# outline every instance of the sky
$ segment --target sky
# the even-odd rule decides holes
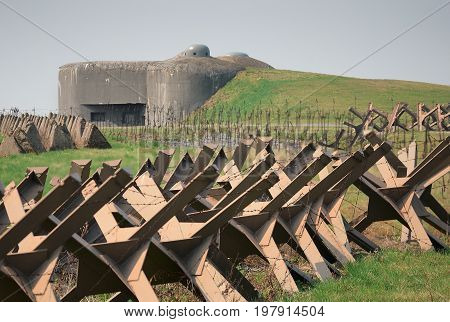
[[[208,45],[212,56],[219,56],[228,52],[242,51],[277,68],[374,79],[398,79],[450,85],[450,2],[446,0],[398,0],[361,1],[355,0],[332,1],[270,0],[248,1],[243,0],[207,1],[167,0],[163,1],[143,0],[113,1],[57,0],[0,0],[0,109],[14,107],[24,110],[53,111],[57,109],[57,87],[58,67],[67,63],[90,60],[162,60],[172,57],[195,42]],[[425,17],[443,5],[447,5],[423,22]]]

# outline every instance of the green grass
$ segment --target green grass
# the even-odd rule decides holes
[[[344,270],[345,275],[341,279],[319,283],[292,296],[279,298],[279,300],[288,301],[450,301],[450,258],[449,253],[389,250],[385,250],[379,253],[367,256],[347,265]]]
[[[372,102],[377,108],[386,111],[391,111],[394,103],[401,101],[407,102],[414,108],[419,101],[430,105],[434,103],[450,103],[450,86],[407,81],[391,80],[380,80],[362,79],[321,74],[281,70],[249,69],[239,73],[236,77],[214,95],[204,106],[211,111],[220,108],[239,108],[241,112],[248,112],[259,107],[263,109],[271,107],[273,111],[279,108],[284,111],[288,108],[295,110],[300,107],[300,101],[303,108],[307,106],[327,110],[332,109],[343,112],[347,110],[349,106],[356,106],[361,110],[367,109],[368,102]]]
[[[138,144],[128,143],[122,143],[109,138],[108,139],[112,146],[112,149],[76,149],[57,151],[51,151],[39,154],[22,154],[5,157],[0,158],[0,180],[5,186],[13,180],[17,185],[24,177],[27,167],[49,167],[48,178],[47,182],[55,176],[62,178],[68,174],[72,160],[78,160],[87,159],[92,160],[91,169],[91,174],[106,161],[122,159],[121,167],[130,170],[132,174],[135,174],[146,158],[150,158],[153,163],[159,150],[170,148],[156,144],[150,146],[142,149]],[[176,149],[176,153],[172,157],[172,165],[176,165],[181,158],[186,149]],[[195,157],[194,149],[188,149],[192,156]],[[51,186],[47,184],[45,192],[49,191]]]
[[[19,182],[24,176],[27,167],[32,167],[45,166],[49,167],[48,180],[55,176],[62,177],[67,175],[70,168],[71,160],[78,159],[92,159],[91,171],[101,166],[102,162],[110,160],[122,159],[122,166],[135,172],[138,167],[138,146],[110,141],[113,148],[104,150],[100,149],[84,149],[74,150],[52,151],[44,153],[38,155],[34,154],[24,154],[8,156],[0,159],[0,179],[5,185],[12,181]]]

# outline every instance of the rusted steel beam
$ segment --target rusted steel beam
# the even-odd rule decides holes
[[[65,202],[67,196],[73,193],[80,185],[79,179],[71,176],[68,176],[57,185],[30,210],[25,214],[22,204],[16,201],[14,204],[11,204],[11,211],[16,212],[23,212],[19,219],[15,224],[0,235],[0,259],[1,259],[32,231],[47,219],[47,217],[56,210],[59,206]],[[3,200],[8,202],[9,194],[18,194],[17,189],[12,189]]]
[[[157,212],[153,214],[140,214],[147,220],[144,224],[131,230],[117,227],[116,241],[111,240],[113,231],[110,229],[117,226],[117,223],[112,216],[107,213],[102,214],[98,213],[95,217],[100,228],[103,234],[108,234],[106,243],[96,243],[92,245],[96,250],[108,255],[111,261],[110,265],[116,265],[120,269],[114,274],[127,282],[129,286],[129,291],[120,287],[113,290],[124,292],[141,301],[150,301],[157,300],[156,295],[149,284],[149,280],[142,268],[149,249],[151,237],[164,225],[179,212],[212,180],[218,176],[217,170],[214,166],[210,166],[192,180],[189,185],[183,189],[166,203],[163,198],[163,205],[159,210],[153,209]],[[144,198],[150,203],[155,196],[146,193],[157,193],[142,179],[149,174],[143,173],[140,177],[135,179],[135,184]],[[136,191],[131,194],[124,194],[130,204],[136,206],[135,202],[142,202],[143,199],[138,200],[134,197],[138,191]],[[79,293],[81,289],[85,288],[86,282],[84,282],[76,289],[72,290],[72,294],[67,300],[75,298],[75,294]],[[153,181],[153,187],[157,189],[157,185],[152,178],[148,177],[149,181]],[[106,286],[99,287],[97,292],[104,292]],[[129,184],[127,190],[131,191],[135,188]],[[123,235],[118,234],[121,230],[125,231]],[[107,220],[113,221],[108,225]],[[121,202],[117,198],[116,202]],[[140,208],[135,208],[137,212]]]
[[[431,249],[436,244],[439,248],[446,247],[422,225],[422,220],[444,233],[448,233],[448,224],[442,221],[437,214],[430,214],[422,203],[421,196],[434,182],[450,171],[450,142],[448,138],[439,145],[417,166],[413,168],[411,163],[403,163],[395,154],[391,153],[377,163],[378,168],[383,177],[384,182],[383,186],[374,185],[372,180],[364,175],[355,182],[356,186],[369,197],[368,213],[353,222],[352,226],[359,231],[363,231],[374,222],[395,219],[401,222],[406,228],[402,229],[405,235],[402,240],[406,241],[415,240],[422,249]],[[401,177],[394,169],[400,162],[407,171]],[[373,144],[377,144],[379,139],[372,135],[369,140]],[[411,156],[413,153],[414,148],[411,146]]]

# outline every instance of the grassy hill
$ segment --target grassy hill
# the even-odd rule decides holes
[[[272,108],[272,110],[288,108],[294,110],[301,107],[328,110],[333,109],[344,113],[351,106],[355,106],[361,110],[367,109],[368,102],[372,102],[377,108],[386,111],[390,111],[395,103],[400,101],[407,102],[414,107],[419,101],[431,105],[435,103],[450,103],[450,86],[407,81],[362,79],[321,74],[282,70],[249,69],[241,72],[231,81],[206,102],[204,107],[210,111],[219,108],[239,108],[241,112],[248,112],[259,107],[263,109]]]

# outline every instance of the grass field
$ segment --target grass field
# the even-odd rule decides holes
[[[39,154],[21,154],[0,158],[0,179],[5,185],[12,181],[19,182],[23,179],[27,167],[49,167],[48,180],[55,176],[62,178],[68,174],[72,160],[81,160],[85,159],[92,160],[91,169],[91,174],[106,161],[122,159],[121,167],[127,169],[132,173],[135,174],[146,158],[150,158],[153,163],[159,150],[170,148],[165,146],[154,145],[149,148],[143,148],[134,143],[124,143],[108,138],[113,148],[109,149],[78,149],[55,151],[51,151]],[[187,150],[194,152],[192,149],[176,149],[172,160],[172,164],[176,164]],[[50,186],[46,185],[46,191],[50,190]],[[194,157],[195,153],[190,153]]]
[[[0,181],[6,184],[14,180],[17,184],[24,176],[26,168],[32,166],[36,167],[41,166],[45,166],[50,167],[48,177],[50,179],[54,176],[64,177],[68,172],[70,168],[71,160],[78,159],[92,159],[91,169],[95,169],[101,166],[102,162],[110,160],[122,159],[122,165],[127,168],[135,172],[138,167],[138,147],[134,145],[130,145],[116,142],[112,142],[113,148],[105,150],[93,149],[66,150],[60,151],[51,151],[37,155],[33,154],[28,154],[14,155],[0,159]]]
[[[405,251],[393,250],[385,250],[381,252],[361,258],[345,267],[344,275],[341,279],[318,283],[292,296],[279,297],[279,300],[288,301],[419,301],[450,301],[450,253],[428,252],[421,252],[410,250]]]
[[[261,266],[257,267],[253,266],[255,271],[244,273],[261,294],[263,300],[270,301],[329,302],[327,301],[346,302],[353,301],[357,302],[370,301],[376,302],[383,301],[391,302],[400,301],[450,301],[450,276],[449,272],[450,254],[437,252],[423,252],[416,250],[411,245],[400,250],[384,250],[378,253],[359,255],[354,263],[345,266],[341,271],[344,276],[325,282],[315,282],[312,286],[299,285],[300,292],[289,295],[283,293],[274,276],[270,272],[270,268]],[[162,301],[193,301],[197,300],[186,288],[178,283],[173,283],[169,285],[159,285],[154,288]]]
[[[274,109],[298,108],[299,106],[317,108],[325,110],[333,109],[337,111],[345,112],[349,106],[355,106],[362,111],[367,108],[368,102],[372,102],[377,108],[386,111],[391,111],[394,104],[400,101],[407,102],[414,108],[419,101],[430,105],[434,102],[445,104],[450,102],[450,86],[395,80],[378,80],[362,79],[321,74],[281,70],[249,69],[240,73],[223,88],[218,91],[205,105],[206,109],[239,107],[240,111],[250,111],[257,107],[266,108],[270,107]]]

